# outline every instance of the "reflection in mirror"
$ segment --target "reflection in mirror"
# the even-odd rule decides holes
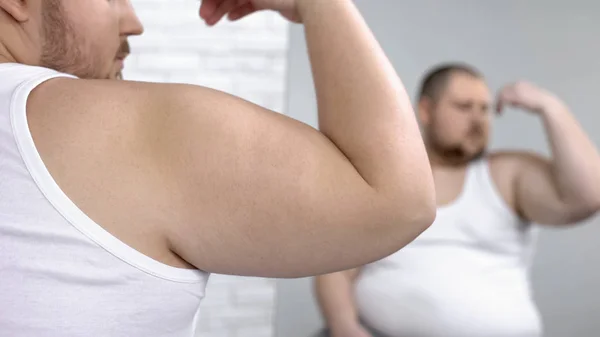
[[[600,296],[598,292],[600,251],[595,239],[600,233],[596,212],[600,207],[600,160],[596,147],[600,140],[595,128],[600,123],[595,100],[600,79],[600,45],[590,43],[600,31],[600,24],[593,16],[600,8],[597,4],[546,4],[542,2],[449,2],[429,0],[416,3],[355,1],[414,99],[413,106],[419,120],[435,179],[438,207],[436,222],[408,246],[382,260],[351,270],[309,279],[277,281],[276,336],[281,337],[331,336],[336,337],[482,337],[486,336],[521,337],[585,337],[599,335]],[[302,27],[291,28],[288,115],[316,126],[316,102]]]

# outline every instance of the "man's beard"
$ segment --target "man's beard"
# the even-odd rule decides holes
[[[444,144],[436,137],[433,134],[430,138],[429,145],[436,155],[442,158],[446,162],[453,165],[460,165],[479,159],[485,155],[486,151],[485,147],[480,148],[479,150],[474,153],[469,153],[462,144],[454,144],[448,145]]]
[[[41,66],[82,78],[97,78],[98,76],[93,69],[94,62],[93,55],[85,55],[81,47],[83,45],[82,39],[77,36],[72,26],[68,23],[64,14],[59,0],[43,0],[42,19],[43,17],[42,34],[44,39],[42,49],[42,53],[40,63]]]

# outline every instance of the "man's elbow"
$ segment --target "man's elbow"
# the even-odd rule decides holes
[[[590,198],[587,200],[580,202],[574,213],[577,221],[582,221],[587,219],[597,214],[600,210],[600,196],[595,198]]]
[[[430,227],[435,220],[437,211],[435,190],[432,182],[431,186],[425,185],[420,185],[419,189],[410,193],[406,193],[396,204],[395,213],[397,217],[396,224],[403,224],[405,228],[409,225],[409,229],[413,234],[415,238]]]
[[[599,192],[594,194],[593,196],[586,198],[587,199],[584,203],[585,207],[588,211],[592,215],[600,211],[600,190]]]
[[[596,214],[600,211],[600,198],[595,200],[592,198],[585,200],[581,199],[571,203],[565,203],[564,211],[563,212],[564,216],[558,221],[559,224],[574,225],[578,224],[588,219]]]
[[[418,212],[416,215],[415,224],[422,232],[429,228],[432,225],[436,218],[437,213],[437,209],[435,195],[434,193],[432,196],[423,200],[417,208]]]
[[[574,193],[572,192],[568,195],[563,195],[562,201],[572,209],[579,211],[581,213],[587,213],[589,217],[594,214],[600,210],[600,188],[595,184],[590,184],[588,188],[584,189],[580,189],[579,191]]]
[[[431,226],[436,217],[436,210],[435,203],[428,200],[417,200],[420,198],[415,198],[403,204],[396,204],[395,209],[385,213],[384,230],[379,232],[380,237],[378,238],[379,248],[384,248],[385,255],[380,258],[396,252],[412,242]]]
[[[424,212],[423,222],[424,230],[428,228],[432,225],[435,220],[437,216],[437,207],[434,200],[434,204],[428,205],[426,210]]]
[[[415,221],[418,226],[422,228],[423,231],[430,227],[436,218],[437,210],[437,201],[434,182],[432,177],[431,179],[426,179],[427,183],[422,183],[418,189],[419,193],[414,193],[408,198],[413,198],[414,205],[414,209],[416,213],[416,217]]]

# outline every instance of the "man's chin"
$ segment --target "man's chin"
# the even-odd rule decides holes
[[[109,76],[107,76],[107,79],[117,79],[119,80],[123,78],[122,73],[123,72],[119,70],[115,70],[114,72],[113,70]]]
[[[474,153],[474,154],[471,155],[468,161],[473,161],[478,160],[484,157],[485,157],[486,153],[485,149]]]
[[[474,151],[467,151],[464,149],[456,149],[453,151],[446,151],[443,155],[447,163],[458,166],[466,164],[470,162],[478,160],[484,157],[486,153],[485,149]]]

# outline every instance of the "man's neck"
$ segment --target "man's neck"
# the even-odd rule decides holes
[[[427,153],[429,158],[430,164],[432,167],[437,166],[446,166],[447,164],[438,154],[428,149]]]
[[[449,166],[451,165],[446,158],[445,158],[435,151],[431,147],[426,144],[426,148],[430,163],[431,167],[440,167]]]
[[[454,161],[445,157],[440,155],[434,151],[427,149],[429,159],[431,168],[459,168],[468,165],[468,160],[467,162],[461,161]]]
[[[6,46],[0,40],[0,63],[17,63],[15,59]]]
[[[1,14],[0,16],[0,42],[0,63],[17,63],[33,65],[37,60],[37,56],[33,54],[30,48],[33,45],[30,37],[24,29],[16,24],[2,20]]]

